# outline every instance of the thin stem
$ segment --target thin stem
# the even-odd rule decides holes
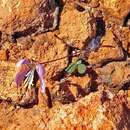
[[[41,62],[40,63],[41,64],[45,64],[57,61],[65,58],[70,56],[75,57],[81,54],[81,50],[79,50],[79,51],[74,53],[70,55],[65,55],[67,56],[62,57],[52,60]],[[18,62],[15,60],[8,60],[12,62]],[[39,62],[38,63],[40,62],[36,60],[32,60],[35,62]]]
[[[65,58],[70,56],[75,57],[81,54],[81,51],[77,52],[76,52],[70,55],[69,55],[59,58],[56,59],[43,62],[39,63],[41,64],[45,64],[57,61]],[[39,62],[37,61],[33,60],[36,62]]]

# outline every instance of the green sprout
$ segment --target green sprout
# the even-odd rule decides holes
[[[71,74],[77,70],[79,74],[84,74],[86,71],[86,65],[83,63],[82,62],[81,58],[80,60],[77,60],[69,65],[65,70],[68,74]]]

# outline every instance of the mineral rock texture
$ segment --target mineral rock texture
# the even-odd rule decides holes
[[[23,0],[2,0],[0,3],[0,31],[4,34],[12,36],[10,39],[15,40],[15,38],[18,38],[24,36],[30,35],[34,33],[40,33],[48,31],[53,30],[56,28],[58,20],[59,9],[60,8],[56,5],[55,0],[27,0],[29,1]],[[4,35],[3,37],[5,37]]]
[[[6,103],[2,102],[0,106],[1,111],[0,112],[0,126],[1,130],[7,129],[14,130],[18,129],[27,130],[33,129],[38,130],[62,130],[60,129],[67,130],[114,130],[121,130],[126,129],[124,130],[129,130],[130,126],[129,124],[130,122],[129,118],[130,116],[129,104],[128,106],[126,95],[122,94],[118,94],[120,95],[114,97],[111,101],[106,101],[102,106],[101,98],[101,94],[99,93],[93,93],[81,99],[77,102],[76,103],[58,106],[53,107],[52,109],[48,110],[44,106],[40,105],[29,109],[15,109]]]
[[[104,13],[106,16],[105,18],[110,20],[114,22],[115,19],[116,21],[115,23],[123,24],[124,20],[129,13],[130,11],[130,1],[124,0],[101,0],[101,4],[103,11],[104,9]]]
[[[90,64],[94,64],[100,62],[105,59],[120,59],[124,57],[122,50],[119,46],[118,48],[118,44],[117,41],[114,40],[114,36],[112,32],[110,31],[106,31],[106,33],[104,37],[103,36],[101,42],[100,40],[101,44],[101,45],[99,49],[96,50],[98,51],[93,52],[89,55],[88,60]]]
[[[122,26],[127,17],[129,20],[130,10],[130,0],[0,0],[0,130],[130,130],[130,59],[130,28],[127,26]],[[41,94],[38,89],[38,94],[30,92],[27,97],[27,92],[22,85],[17,88],[15,82],[14,83],[15,76],[18,71],[16,68],[16,63],[22,58],[27,58],[35,61],[38,63],[43,63],[46,71],[45,77],[46,87],[46,94]],[[83,62],[87,67],[85,75],[80,75],[76,72],[71,75],[69,75],[64,71],[71,62],[79,58],[83,58]],[[88,45],[93,42],[96,38],[95,44],[98,44],[96,49],[92,51],[88,50],[89,46]],[[38,97],[37,104],[29,104],[35,94]],[[30,108],[28,109],[17,105],[22,101]],[[85,52],[85,54],[78,56],[73,56],[71,55],[77,52]],[[39,88],[40,82],[38,81],[35,88]],[[52,105],[51,109],[47,106]],[[17,42],[17,44],[13,44],[12,42]],[[28,96],[30,101],[26,100]]]
[[[90,16],[89,11],[85,10],[82,12],[79,11],[75,8],[74,3],[75,2],[68,2],[64,7],[64,9],[61,16],[61,20],[59,28],[60,32],[60,33],[59,37],[63,38],[68,44],[73,46],[75,47],[82,48],[84,45],[87,39],[87,38],[95,36],[96,30],[96,22],[94,18]]]

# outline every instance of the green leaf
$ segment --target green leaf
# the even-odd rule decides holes
[[[84,74],[86,71],[86,65],[84,64],[78,64],[78,73],[80,74]]]
[[[72,63],[64,70],[69,74],[70,74],[74,72],[77,66],[77,62],[73,63]]]
[[[82,63],[82,60],[77,60],[79,61],[76,61],[77,66],[78,65]]]

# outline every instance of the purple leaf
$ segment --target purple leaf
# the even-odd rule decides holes
[[[97,36],[93,38],[88,45],[87,49],[90,51],[95,51],[100,45],[101,36]]]
[[[41,82],[41,93],[45,93],[45,86],[46,88],[45,80],[42,79]]]
[[[25,64],[29,64],[30,63],[29,60],[25,59],[20,60],[19,63],[18,61],[16,65],[17,69],[19,67],[21,67],[21,65]]]
[[[30,70],[30,68],[27,69],[16,74],[15,81],[17,86],[19,86],[22,82],[24,79],[26,75]]]
[[[36,70],[38,74],[40,80],[41,86],[41,92],[44,93],[45,91],[45,86],[46,88],[44,78],[45,74],[45,70],[43,65],[41,64],[39,64],[36,66]]]

